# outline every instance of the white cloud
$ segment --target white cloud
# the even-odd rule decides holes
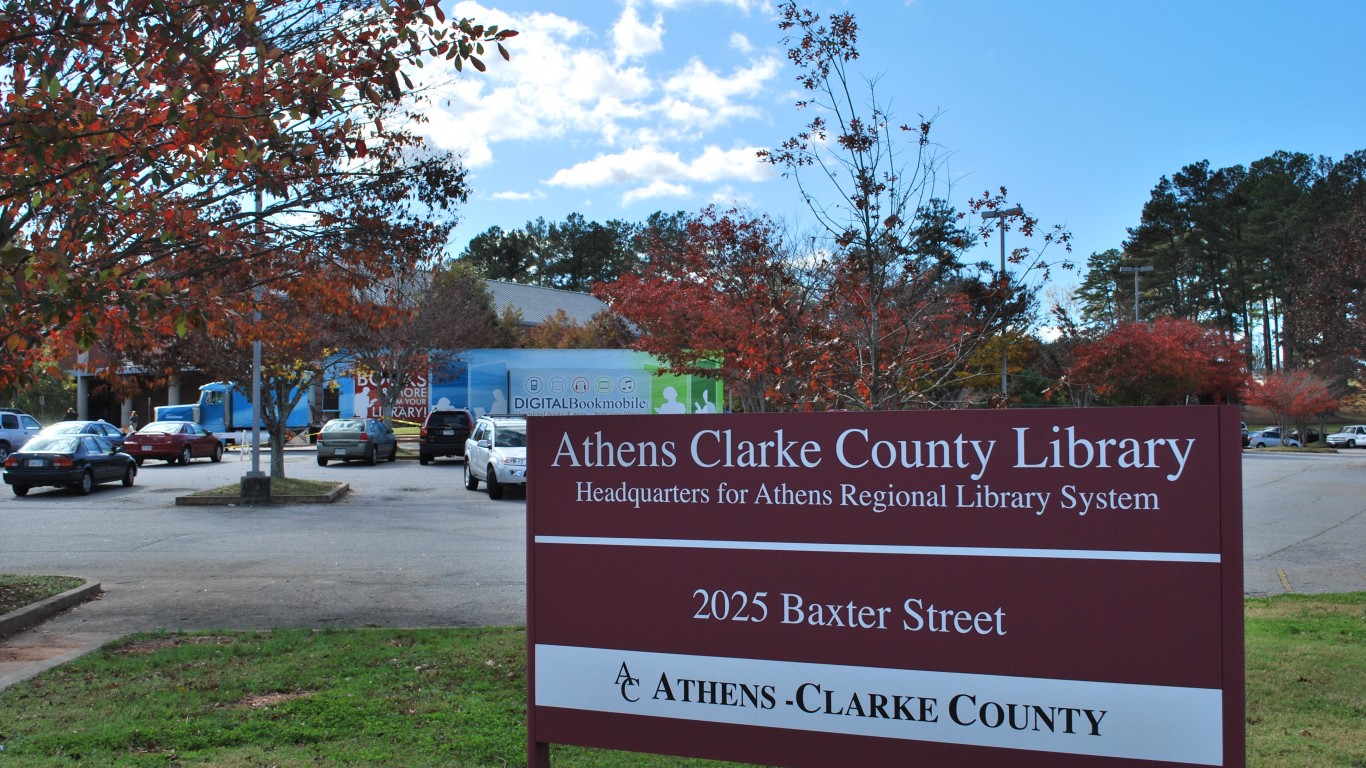
[[[492,200],[505,201],[532,201],[544,199],[546,195],[543,191],[537,190],[536,191],[524,192],[508,191],[493,193],[487,196]]]
[[[761,96],[776,77],[781,67],[781,62],[773,57],[766,57],[723,76],[696,58],[692,59],[680,70],[663,82],[665,111],[673,121],[683,121],[686,126],[714,128],[722,124],[740,119],[758,117],[759,109],[747,100]]]
[[[628,2],[613,29],[613,37],[616,49],[616,63],[619,64],[628,59],[639,59],[663,49],[664,26],[662,16],[656,15],[652,24],[647,25],[642,22],[634,4]]]
[[[724,185],[717,188],[709,195],[708,202],[715,205],[727,207],[734,206],[748,206],[753,204],[752,196],[740,193],[731,185]]]
[[[510,62],[489,51],[486,72],[454,73],[447,62],[434,62],[419,72],[435,96],[427,111],[429,123],[421,129],[438,147],[463,153],[465,165],[471,169],[498,166],[491,179],[516,166],[517,144],[558,142],[554,155],[562,158],[562,170],[538,169],[534,178],[504,177],[508,187],[527,189],[535,179],[550,186],[578,189],[617,186],[626,189],[625,201],[692,194],[691,184],[746,183],[772,178],[771,168],[757,160],[754,147],[723,150],[715,145],[715,133],[738,122],[761,120],[783,63],[774,54],[757,54],[744,34],[727,35],[731,48],[719,48],[711,54],[728,62],[729,71],[707,64],[708,54],[695,49],[689,61],[675,56],[670,70],[664,48],[666,21],[658,9],[680,9],[700,2],[625,0],[621,14],[598,32],[578,20],[554,13],[511,14],[470,1],[455,3],[450,15],[519,31],[508,43]],[[724,3],[747,13],[765,7],[756,0],[700,0],[713,5]],[[484,199],[532,201],[531,193],[507,191],[489,195]],[[715,7],[686,12],[718,16]],[[736,131],[727,131],[725,141],[738,144]],[[597,153],[592,159],[574,163],[589,152]],[[737,51],[743,60],[734,66]]]
[[[622,204],[626,205],[645,200],[666,197],[688,197],[693,193],[689,186],[667,182],[662,180],[657,180],[645,186],[633,189],[624,194],[622,198]]]
[[[701,182],[714,183],[727,180],[760,181],[772,176],[771,168],[757,158],[757,149],[752,147],[725,150],[709,145],[692,161],[684,161],[678,153],[652,148],[631,149],[615,154],[600,154],[592,159],[558,171],[544,183],[553,186],[576,188],[588,188],[609,185],[627,185],[643,182]]]

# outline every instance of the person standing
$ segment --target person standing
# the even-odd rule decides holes
[[[65,420],[77,420],[78,416],[77,411],[72,407],[68,407],[64,417]]]
[[[128,426],[128,430],[129,434],[137,431],[139,424],[137,410],[130,411]]]

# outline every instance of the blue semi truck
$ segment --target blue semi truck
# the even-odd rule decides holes
[[[230,382],[212,382],[200,387],[198,402],[191,404],[171,405],[155,407],[155,418],[159,421],[191,421],[199,424],[228,444],[247,444],[251,438],[253,408],[249,399]],[[309,418],[313,410],[309,398],[304,397],[291,412],[285,425],[290,431],[315,433],[320,424],[317,419]]]

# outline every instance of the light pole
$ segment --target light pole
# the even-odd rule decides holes
[[[1130,273],[1134,274],[1134,320],[1136,324],[1140,321],[1139,312],[1139,274],[1141,273],[1154,271],[1154,267],[1149,265],[1129,267],[1122,266],[1117,269],[1121,274]]]
[[[1001,278],[1004,285],[1006,278],[1006,253],[1004,237],[1005,219],[1010,216],[1023,216],[1022,206],[1017,205],[1012,208],[999,210],[984,211],[981,215],[984,220],[995,219],[999,220],[1000,242]],[[1001,358],[1001,393],[1004,399],[1007,395],[1007,365],[1008,359],[1005,316],[1004,309],[1004,296],[1002,296],[1002,305]]]

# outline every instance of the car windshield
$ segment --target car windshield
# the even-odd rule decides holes
[[[459,412],[451,411],[446,412],[433,412],[430,417],[429,422],[429,426],[463,426],[466,422],[464,414]]]
[[[24,451],[29,452],[74,453],[77,449],[79,442],[78,438],[70,437],[38,437],[31,440],[24,446]]]
[[[525,426],[514,426],[504,425],[497,428],[495,436],[495,445],[498,447],[525,447],[526,443]]]
[[[364,422],[356,419],[335,419],[325,424],[322,429],[323,432],[350,431],[362,431],[364,428]]]
[[[177,433],[181,431],[182,427],[182,422],[153,422],[148,424],[139,430],[140,433]]]

